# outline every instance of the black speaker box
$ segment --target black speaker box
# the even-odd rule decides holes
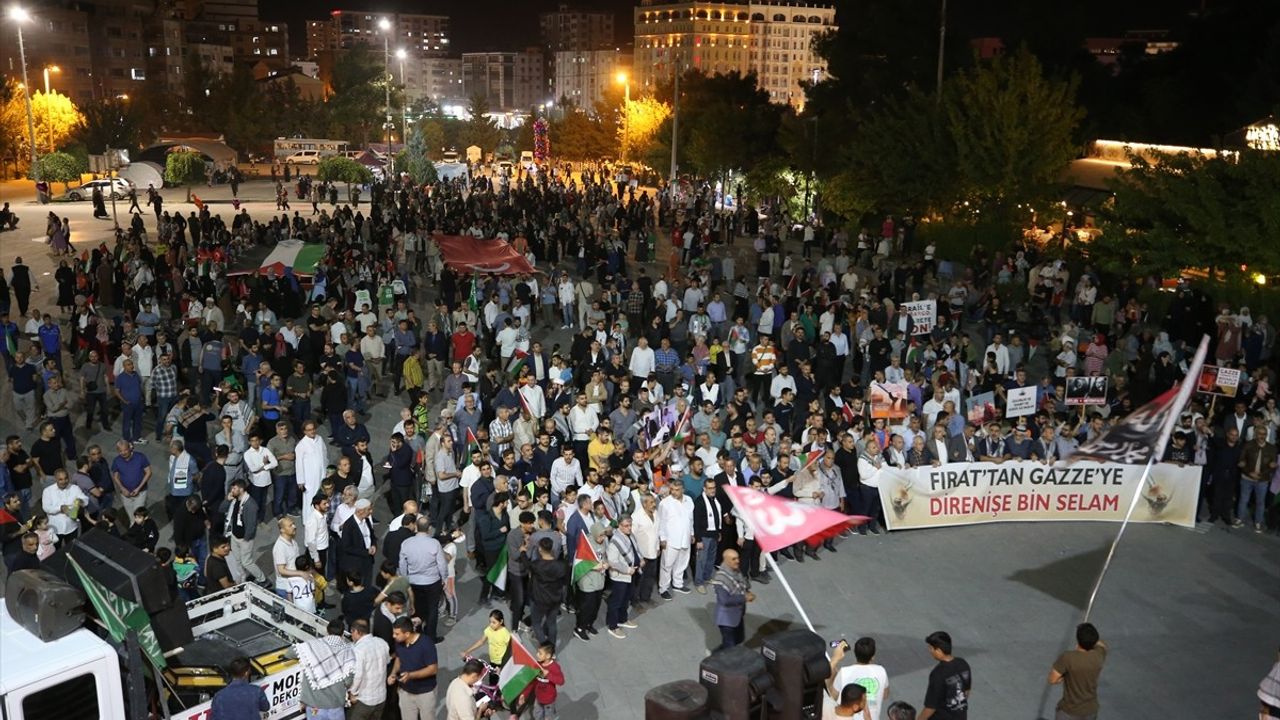
[[[185,646],[193,641],[193,633],[189,616],[185,605],[178,604],[167,609],[150,614],[151,624],[161,649],[166,652]]]
[[[50,573],[42,570],[21,570],[10,575],[5,586],[5,604],[9,615],[21,626],[45,642],[56,640],[82,627],[85,617],[83,606],[84,598],[77,589]]]
[[[650,689],[645,695],[645,720],[707,720],[707,690],[699,682],[692,680],[679,680]]]
[[[170,586],[164,570],[154,556],[104,531],[93,529],[86,533],[70,546],[70,556],[91,576],[109,590],[124,598],[140,603],[148,613],[154,614],[181,604],[174,589]],[[134,588],[135,580],[138,592]]]
[[[699,680],[708,692],[708,707],[713,717],[725,720],[766,720],[766,697],[772,689],[772,680],[766,668],[764,658],[758,653],[740,645],[716,652],[704,659],[699,668]]]
[[[767,669],[781,698],[780,706],[769,714],[770,720],[805,720],[818,718],[821,714],[825,681],[830,673],[830,663],[825,653],[826,647],[824,640],[818,634],[806,629],[796,629],[778,633],[765,638],[761,651]]]

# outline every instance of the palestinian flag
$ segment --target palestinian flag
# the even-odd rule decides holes
[[[3,532],[7,534],[10,530],[4,526],[12,524],[16,525],[21,524],[19,519],[4,509],[0,507],[0,529],[3,529]]]
[[[686,430],[691,410],[692,409],[688,407],[677,424],[674,435],[672,439],[673,445],[677,446],[682,445],[686,437]]]
[[[575,585],[580,579],[593,570],[600,564],[600,560],[592,547],[588,538],[588,532],[584,531],[578,540],[572,567],[572,581]]]
[[[471,455],[475,452],[480,451],[480,445],[473,431],[468,427],[466,436],[465,461],[464,468],[471,465]]]
[[[324,257],[326,250],[325,243],[313,243],[309,244],[297,239],[290,239],[279,242],[265,259],[260,264],[258,274],[267,275],[269,270],[274,270],[276,277],[283,277],[285,269],[290,268],[295,275],[310,277],[315,275],[317,266]]]
[[[508,549],[506,545],[504,544],[500,552],[493,565],[489,570],[486,576],[487,581],[497,589],[501,591],[505,591],[507,583]]]
[[[528,353],[517,348],[514,352],[508,365],[505,371],[512,377],[517,376],[520,369],[526,361]]]
[[[511,637],[511,653],[510,658],[500,671],[498,682],[500,692],[504,702],[509,707],[514,706],[515,702],[525,690],[541,673],[541,668],[534,656],[526,649],[514,633]]]

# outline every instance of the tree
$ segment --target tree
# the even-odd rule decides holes
[[[573,160],[596,160],[613,156],[617,149],[616,140],[610,130],[597,118],[591,117],[585,112],[570,110],[565,113],[563,118],[552,123],[548,133],[555,157]]]
[[[1084,114],[1075,102],[1076,80],[1056,81],[1044,77],[1039,61],[1024,48],[1011,56],[998,57],[990,62],[962,72],[945,86],[943,102],[947,127],[961,180],[960,194],[966,199],[979,201],[989,212],[1008,213],[1018,204],[1043,200],[1063,169],[1079,152],[1072,135]]]
[[[37,90],[31,97],[32,109],[35,126],[36,143],[38,148],[47,148],[51,152],[65,145],[71,136],[83,122],[84,118],[74,103],[68,97],[57,92],[45,93]]]
[[[417,185],[434,184],[438,179],[435,166],[429,156],[425,138],[420,125],[418,132],[412,132],[404,149],[397,160],[396,165],[409,175]]]
[[[322,182],[341,182],[346,184],[349,199],[351,196],[351,185],[368,183],[373,181],[373,175],[370,169],[352,159],[340,156],[331,156],[321,160],[317,167],[316,174],[316,179]]]
[[[1089,247],[1091,258],[1096,258],[1105,269],[1128,276],[1135,273],[1171,276],[1188,267],[1208,269],[1212,278],[1222,271],[1230,279],[1259,272],[1268,275],[1280,273],[1280,248],[1274,240],[1280,236],[1280,196],[1273,191],[1280,181],[1280,153],[1244,150],[1235,158],[1194,155],[1161,155],[1153,162],[1140,157],[1131,157],[1132,167],[1113,181],[1114,201],[1101,211],[1103,233]]]
[[[389,81],[382,61],[365,45],[358,44],[339,55],[335,63],[331,83],[333,94],[326,103],[327,127],[326,137],[346,138],[358,146],[382,137],[381,128],[385,118],[385,86]]]
[[[630,100],[623,109],[624,118],[618,130],[618,135],[623,157],[637,158],[647,155],[659,131],[671,115],[671,106],[652,96],[646,96]]]
[[[493,120],[486,115],[490,112],[488,101],[483,95],[477,94],[472,97],[469,104],[470,119],[463,125],[459,137],[460,151],[472,145],[480,147],[482,151],[494,151],[502,139],[502,133]]]
[[[846,162],[830,176],[832,197],[839,197],[846,211],[866,212],[869,203],[887,211],[920,212],[939,211],[950,206],[959,196],[959,180],[954,147],[944,109],[931,97],[922,92],[915,91],[901,97],[888,99],[883,106],[870,113],[857,126],[856,141],[844,147],[843,156]],[[850,220],[857,216],[844,215]]]
[[[106,148],[136,150],[140,148],[142,135],[142,112],[131,99],[106,98],[91,103],[83,108],[84,122],[76,132],[76,140],[81,143],[91,152],[97,154],[103,152]]]
[[[757,87],[754,75],[743,76],[733,72],[724,75],[705,76],[699,73],[688,73],[681,79],[680,153],[701,176],[724,178],[730,170],[749,174],[757,164],[778,153],[777,138],[783,112],[781,107],[770,102],[768,94]],[[686,167],[683,159],[679,167]]]
[[[167,154],[164,176],[164,180],[170,184],[185,186],[186,190],[186,201],[191,202],[191,186],[206,180],[206,164],[201,154],[191,151],[175,151]]]
[[[71,181],[79,181],[85,168],[77,158],[69,153],[59,152],[52,152],[39,157],[37,161],[34,176],[51,183],[56,182],[62,182],[65,190]]]
[[[0,160],[6,161],[13,160],[18,167],[25,166],[30,157],[29,137],[27,127],[27,119],[23,94],[16,81],[12,79],[5,79],[0,85]]]
[[[426,156],[434,161],[440,159],[446,144],[446,139],[444,123],[437,119],[425,119],[418,122],[410,138],[411,142],[414,136],[421,136],[421,141],[426,151]]]

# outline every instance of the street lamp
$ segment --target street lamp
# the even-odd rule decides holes
[[[390,134],[393,125],[390,107],[390,83],[392,77],[389,68],[390,55],[389,42],[389,32],[392,27],[391,21],[385,17],[378,20],[378,27],[382,32],[384,39],[384,93],[385,113],[384,134],[386,142],[387,159],[383,167],[387,169],[386,175],[390,175],[389,171],[392,161]]]
[[[629,135],[629,118],[630,88],[629,77],[626,71],[619,70],[615,77],[616,82],[624,86],[623,127],[623,136],[622,147],[620,153],[620,160],[625,161],[626,157],[627,142]]]
[[[60,67],[56,65],[46,66],[43,69],[44,90],[46,95],[50,94],[50,73],[60,73],[61,71]]]
[[[407,106],[407,87],[404,64],[405,60],[408,56],[408,52],[403,48],[398,48],[395,54],[399,64],[400,80],[402,92],[402,143],[407,145],[408,133]]]
[[[34,122],[30,95],[22,25],[31,20],[30,14],[21,6],[13,5],[8,12],[8,17],[16,23],[18,41],[22,71],[24,96],[30,142],[31,170],[34,179],[39,180],[36,143],[34,131]]]
[[[60,73],[60,67],[56,65],[43,67],[43,77],[44,83],[45,101],[47,105],[51,102],[49,97],[50,93],[50,73]],[[48,126],[50,146],[50,152],[56,152],[56,146],[54,141],[53,124],[51,121]]]

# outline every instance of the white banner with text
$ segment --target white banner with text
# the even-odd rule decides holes
[[[1049,465],[1034,461],[1013,461],[1001,463],[960,463],[904,469],[883,467],[869,483],[877,486],[889,530],[953,526],[995,522],[1043,521],[1122,521],[1136,492],[1142,493],[1131,520],[1137,522],[1169,523],[1192,528],[1199,494],[1200,467],[1155,464],[1146,482],[1141,482],[1145,465],[1105,465],[1089,462]]]

